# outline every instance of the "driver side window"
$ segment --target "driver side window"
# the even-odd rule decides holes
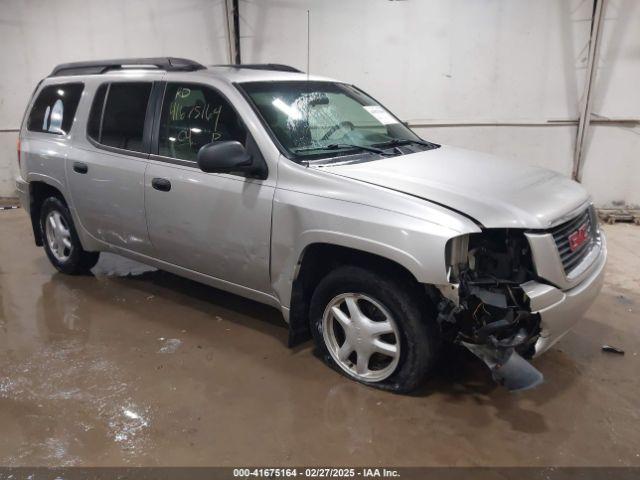
[[[159,143],[159,155],[183,160],[196,161],[198,151],[203,146],[212,142],[235,140],[245,144],[247,132],[241,120],[228,102],[216,91],[206,86],[195,84],[171,83],[167,85],[164,97],[160,122]]]

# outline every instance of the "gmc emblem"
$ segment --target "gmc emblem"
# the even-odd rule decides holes
[[[568,237],[570,249],[572,252],[576,250],[583,245],[588,238],[588,233],[587,226],[588,225],[584,224],[578,228],[578,230],[570,234]]]

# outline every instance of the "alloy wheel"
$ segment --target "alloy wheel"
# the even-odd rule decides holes
[[[334,361],[348,374],[359,380],[369,382],[379,382],[389,377],[396,370],[400,357],[400,337],[397,325],[392,315],[381,303],[366,295],[357,293],[345,293],[335,297],[328,303],[323,316],[322,324],[324,341]]]
[[[64,262],[68,260],[72,253],[73,247],[69,228],[64,218],[60,212],[56,210],[52,210],[47,216],[45,222],[45,234],[47,242],[54,257],[60,262]]]

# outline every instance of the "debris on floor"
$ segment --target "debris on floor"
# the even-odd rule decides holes
[[[624,350],[608,345],[603,345],[602,347],[602,351],[609,353],[613,353],[621,355],[625,354]]]
[[[159,353],[163,353],[168,354],[175,353],[182,343],[182,341],[176,338],[172,338],[168,339],[161,338],[160,340],[164,342],[164,345],[160,348]]]

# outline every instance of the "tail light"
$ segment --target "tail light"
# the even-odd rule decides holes
[[[17,155],[19,169],[21,166],[21,145],[20,138],[18,138],[17,143]]]

